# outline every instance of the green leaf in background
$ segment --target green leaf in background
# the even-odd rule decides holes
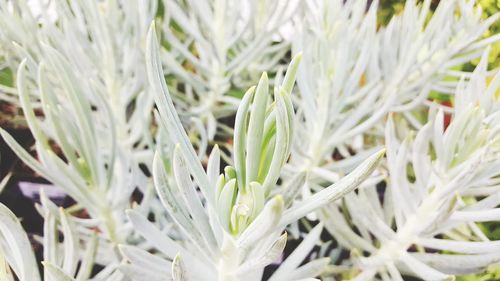
[[[0,70],[0,84],[3,85],[10,87],[12,87],[14,84],[14,79],[12,69],[8,68],[3,68],[5,69]]]

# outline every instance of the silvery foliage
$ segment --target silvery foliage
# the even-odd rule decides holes
[[[163,0],[164,11],[163,20],[160,31],[166,43],[162,50],[161,57],[167,73],[177,78],[169,84],[175,102],[185,115],[184,117],[198,133],[200,140],[200,151],[205,152],[206,142],[213,139],[216,133],[225,131],[219,130],[217,119],[234,115],[240,100],[230,95],[230,90],[235,87],[237,92],[250,86],[263,71],[276,71],[280,61],[289,49],[289,42],[280,38],[279,29],[289,22],[297,10],[299,1],[242,0],[198,0],[194,1],[174,0]],[[177,91],[181,87],[182,91]]]
[[[22,281],[79,281],[92,280],[96,281],[113,280],[123,280],[123,276],[115,270],[117,264],[110,264],[91,279],[98,252],[99,239],[96,231],[85,230],[91,235],[85,236],[80,235],[78,218],[71,215],[68,210],[56,206],[42,193],[41,199],[42,205],[37,206],[44,219],[44,225],[43,238],[38,238],[43,247],[43,279],[41,278],[33,250],[29,239],[15,215],[7,207],[0,203],[0,280],[11,281],[17,280]],[[63,241],[59,242],[62,236]]]
[[[158,107],[162,126],[169,133],[170,141],[176,144],[172,151],[164,151],[160,146],[156,153],[153,165],[153,175],[157,191],[168,213],[183,235],[181,239],[174,240],[157,229],[144,216],[133,210],[128,212],[129,217],[137,230],[168,259],[164,260],[130,246],[122,247],[122,251],[131,263],[120,268],[138,280],[162,280],[169,272],[167,265],[171,267],[172,280],[260,280],[265,267],[280,256],[286,243],[287,235],[282,233],[286,226],[307,214],[337,199],[360,184],[373,170],[385,151],[380,151],[369,158],[349,175],[306,200],[294,203],[296,192],[276,193],[276,183],[280,175],[280,171],[288,157],[294,125],[294,112],[291,100],[291,93],[300,57],[296,56],[292,61],[280,86],[275,88],[274,103],[269,99],[267,74],[263,74],[257,86],[249,89],[243,98],[236,115],[234,137],[234,166],[226,166],[220,175],[220,151],[216,145],[209,156],[206,172],[200,162],[183,128],[168,91],[162,70],[155,30],[153,25],[148,35],[148,73]],[[295,254],[282,264],[283,268],[277,271],[271,280],[299,280],[313,277],[321,273],[329,262],[328,258],[311,261],[303,266],[299,265],[316,243],[322,228],[321,223],[307,236]]]
[[[3,280],[14,281],[14,276],[18,276],[22,280],[40,280],[37,263],[28,238],[21,225],[14,214],[6,207],[0,203],[0,277]],[[15,274],[15,275],[10,271],[12,270]]]
[[[385,141],[387,149],[387,161],[382,164],[387,186],[381,201],[374,185],[367,182],[360,187],[357,194],[351,193],[345,197],[343,204],[332,204],[318,215],[341,245],[352,250],[351,270],[360,272],[353,280],[374,280],[376,273],[384,280],[403,280],[402,274],[413,275],[428,280],[453,280],[455,275],[462,275],[480,272],[487,266],[500,260],[500,241],[489,241],[476,222],[497,221],[499,217],[500,192],[498,188],[498,175],[500,171],[500,136],[499,117],[500,103],[497,92],[500,87],[500,75],[497,71],[491,83],[487,84],[487,51],[470,79],[460,81],[455,93],[455,105],[451,123],[445,128],[444,110],[433,108],[427,123],[415,132],[404,122],[396,122],[401,116],[391,115],[385,126]],[[351,224],[346,220],[346,216],[350,216]]]
[[[428,0],[418,4],[414,1],[406,1],[403,13],[394,16],[386,27],[377,27],[377,1],[373,2],[366,11],[367,1],[333,1],[306,1],[306,12],[293,42],[293,53],[302,52],[304,56],[297,75],[297,80],[300,96],[296,101],[299,117],[304,120],[297,125],[297,138],[292,150],[292,162],[287,166],[288,175],[304,173],[308,180],[303,190],[303,196],[308,197],[322,181],[333,182],[383,145],[384,120],[389,112],[400,112],[416,128],[423,126],[411,110],[422,105],[429,105],[427,98],[432,90],[452,95],[457,84],[456,79],[444,81],[443,76],[460,77],[469,74],[452,69],[480,56],[487,45],[500,39],[498,34],[483,40],[482,35],[500,16],[496,15],[481,21],[481,11],[475,8],[474,1],[452,0],[440,1],[435,11],[431,12],[430,5],[432,1]],[[342,161],[332,161],[333,153],[338,153]]]
[[[141,151],[152,142],[149,131],[148,119],[154,103],[151,96],[145,91],[146,85],[144,54],[144,40],[149,24],[154,18],[157,9],[155,0],[145,3],[137,0],[131,1],[114,0],[110,1],[50,1],[51,5],[43,8],[35,14],[29,6],[27,0],[13,1],[2,0],[0,4],[0,24],[2,28],[0,32],[0,47],[5,55],[4,65],[16,72],[22,60],[26,59],[28,80],[37,81],[39,63],[54,56],[60,56],[69,66],[78,78],[87,79],[85,83],[94,93],[86,93],[85,97],[95,103],[100,97],[108,104],[120,144],[130,149],[138,146],[137,157],[141,157]],[[17,89],[1,85],[0,90],[0,99],[19,104]],[[35,92],[29,92],[35,98],[34,105],[37,109],[41,105],[38,103],[39,95]]]
[[[286,75],[276,74],[274,101],[268,95],[269,82],[266,74],[238,102],[226,95],[232,85],[241,90],[264,69],[274,71],[288,44],[272,42],[281,21],[287,21],[297,6],[285,7],[286,1],[243,2],[253,7],[249,15],[241,14],[233,2],[163,2],[166,8],[160,32],[170,46],[160,46],[151,30],[146,55],[143,50],[147,26],[156,15],[155,1],[74,1],[54,1],[57,12],[54,18],[44,10],[36,17],[24,1],[0,1],[0,50],[3,60],[0,68],[9,67],[17,73],[15,87],[0,85],[0,99],[21,105],[36,142],[37,160],[2,129],[2,137],[29,167],[64,190],[79,203],[66,210],[56,208],[44,195],[39,210],[45,220],[44,238],[37,238],[44,247],[44,280],[87,280],[92,263],[106,266],[93,280],[124,280],[126,276],[138,280],[260,280],[264,267],[280,257],[287,239],[285,226],[318,209],[321,223],[306,234],[303,242],[280,266],[270,280],[311,280],[327,268],[329,258],[313,260],[301,265],[317,242],[323,226],[353,255],[338,270],[348,267],[361,280],[402,280],[401,273],[436,280],[477,271],[499,259],[497,242],[489,241],[475,223],[498,219],[498,134],[498,102],[495,95],[500,83],[498,73],[487,87],[486,59],[473,75],[450,69],[480,55],[486,45],[499,39],[499,34],[480,41],[480,35],[498,16],[480,22],[472,1],[442,1],[428,22],[430,0],[419,6],[410,0],[403,14],[394,18],[387,28],[376,28],[374,3],[365,14],[366,1],[305,1],[307,7],[299,35],[294,37],[294,52],[304,51],[302,66],[297,69],[300,55],[293,60]],[[14,280],[13,273],[22,281],[41,280],[28,238],[13,213],[0,204],[0,279]],[[213,147],[205,170],[200,161],[217,128],[215,119],[233,113],[237,107],[232,165],[220,170],[222,150]],[[162,67],[182,82],[173,83],[173,96],[182,118],[199,130],[196,153],[180,121],[165,83]],[[431,89],[456,96],[454,119],[446,131],[442,121],[444,114],[453,110],[426,101]],[[151,130],[153,95],[148,95],[145,66],[159,111],[159,132],[154,143]],[[371,175],[384,152],[377,152],[385,142],[388,146],[387,160],[357,193],[349,193]],[[428,124],[421,124],[410,110],[424,105],[431,108]],[[145,163],[153,172],[155,187],[164,206],[158,205],[150,181],[137,166]],[[145,195],[140,206],[130,204],[131,192],[138,186]],[[374,184],[387,181],[382,204]],[[296,75],[301,96],[290,95]],[[345,160],[334,163],[330,157],[336,149]],[[443,76],[466,77],[462,82],[443,80]],[[85,209],[91,218],[78,218],[76,214]],[[458,254],[432,253],[427,250],[453,251]],[[294,115],[292,98],[296,101],[298,119]],[[348,193],[342,203],[330,203]],[[176,88],[183,86],[187,93],[184,97]],[[194,102],[199,105],[190,113],[188,107]],[[347,148],[351,148],[357,156],[350,156]],[[153,214],[155,223],[146,219]],[[276,184],[280,176],[285,184]],[[404,138],[413,129],[416,133]]]
[[[463,127],[471,128],[493,118],[480,115],[496,114],[487,101],[482,103],[489,108],[465,121],[455,120],[445,133],[420,122],[412,110],[423,105],[442,109],[429,118],[441,118],[431,122],[437,126],[443,123],[443,111],[449,112],[453,109],[430,103],[427,98],[431,90],[456,96],[456,116],[464,116],[472,99],[491,99],[498,86],[492,83],[487,96],[482,96],[485,85],[474,87],[475,83],[485,83],[484,62],[476,72],[477,78],[464,90],[455,88],[461,83],[457,77],[471,77],[469,73],[453,70],[453,67],[480,56],[487,45],[499,39],[498,35],[485,39],[480,39],[483,33],[500,15],[480,21],[481,12],[474,10],[472,1],[442,1],[430,17],[429,1],[424,1],[421,7],[412,1],[406,1],[404,13],[394,17],[387,27],[376,28],[376,4],[365,13],[366,1],[310,1],[301,35],[296,37],[293,49],[304,53],[304,60],[296,75],[301,98],[297,100],[298,111],[304,122],[297,123],[297,143],[293,148],[291,162],[287,168],[289,174],[307,178],[302,192],[304,199],[327,182],[334,182],[362,159],[385,143],[388,150],[388,170],[379,169],[357,194],[351,193],[339,204],[333,204],[319,213],[319,217],[329,231],[342,246],[352,250],[353,258],[342,269],[360,274],[354,280],[373,280],[376,275],[384,280],[402,280],[401,274],[416,275],[426,280],[439,280],[478,271],[499,259],[493,250],[484,250],[497,243],[472,244],[434,238],[438,233],[456,240],[483,241],[487,239],[473,222],[480,222],[486,219],[468,217],[468,227],[457,229],[458,221],[451,223],[452,211],[463,206],[462,195],[457,191],[480,185],[481,181],[494,181],[498,156],[493,153],[487,157],[483,155],[496,141],[495,129],[484,128],[483,132],[471,139],[466,139]],[[392,126],[400,127],[408,123],[410,128],[419,131],[414,144],[409,139],[401,145],[394,135]],[[447,138],[456,138],[450,143],[441,143],[448,164],[434,165],[433,150],[429,150],[429,143],[448,142]],[[383,205],[379,201],[379,195],[374,186],[389,176]],[[463,256],[440,255],[422,252],[426,247],[438,250],[454,250]],[[466,147],[468,156],[450,166],[450,156]],[[411,162],[418,182],[407,181],[407,162]],[[385,123],[384,118],[392,111],[399,118]],[[492,209],[498,204],[491,199],[491,206],[484,202],[481,208]],[[339,161],[331,161],[335,150],[344,158]],[[481,165],[471,171],[466,165],[474,165],[482,156]],[[420,253],[406,252],[415,243]],[[492,186],[484,196],[493,196],[497,193]],[[445,191],[431,192],[441,185]],[[460,97],[465,90],[469,98]],[[444,81],[444,76],[456,78]],[[422,242],[419,237],[431,239]],[[497,210],[484,210],[491,214]],[[413,215],[417,209],[422,214]],[[427,165],[424,169],[416,165]]]
[[[135,243],[132,229],[125,215],[125,209],[129,208],[131,195],[136,187],[144,193],[143,208],[156,212],[163,212],[160,203],[155,197],[151,179],[145,176],[139,165],[150,166],[153,157],[152,114],[154,101],[147,89],[144,49],[146,32],[157,11],[153,1],[146,5],[141,1],[54,1],[52,6],[56,12],[56,18],[48,17],[46,9],[35,17],[27,6],[25,1],[3,1],[0,5],[0,16],[2,48],[8,54],[6,63],[17,71],[15,87],[3,93],[11,94],[23,111],[34,138],[38,160],[34,158],[26,151],[5,131],[1,130],[2,137],[24,162],[38,174],[64,190],[69,195],[77,201],[77,208],[83,208],[90,218],[79,221],[85,228],[77,228],[83,236],[90,234],[83,229],[98,228],[102,254],[98,256],[98,262],[104,264],[121,261],[121,256],[110,249],[121,243]],[[43,113],[43,117],[35,116],[36,111]]]
[[[91,110],[90,101],[85,98],[92,93],[89,88],[84,87],[66,62],[54,53],[51,61],[47,60],[39,66],[39,76],[37,88],[33,89],[27,84],[26,70],[27,72],[26,60],[21,63],[17,76],[17,88],[24,113],[36,142],[37,160],[26,151],[2,128],[0,132],[4,140],[23,161],[38,174],[61,188],[78,202],[75,208],[83,208],[89,215],[89,219],[82,219],[78,222],[84,227],[78,229],[88,242],[91,228],[97,228],[101,230],[99,237],[104,244],[111,241],[111,244],[102,246],[108,248],[100,257],[102,264],[117,262],[122,258],[109,249],[113,244],[122,242],[131,230],[125,224],[124,210],[129,207],[129,199],[135,185],[142,184],[139,172],[127,159],[117,145],[115,133],[109,109],[103,101],[95,104],[100,113]],[[42,121],[35,116],[28,93],[31,90],[40,92],[41,104],[45,117]],[[64,158],[58,155],[51,143],[53,139],[59,146]],[[77,91],[89,91],[84,94]]]

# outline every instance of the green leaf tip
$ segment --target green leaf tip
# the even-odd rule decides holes
[[[186,276],[186,274],[180,253],[177,253],[173,260],[172,265],[172,279],[175,281],[187,281],[188,279]]]
[[[284,205],[284,201],[282,195],[278,194],[273,198],[274,200],[272,207],[273,212],[276,213],[281,214],[283,210]]]
[[[287,94],[289,94],[292,92],[293,86],[295,82],[296,77],[299,65],[302,58],[302,53],[300,52],[294,56],[287,69],[283,82],[282,87],[283,91]]]
[[[380,159],[384,156],[386,152],[386,148],[382,148],[382,149],[375,153],[376,157],[376,159]]]
[[[149,28],[149,32],[156,32],[156,25],[154,20],[152,20]]]

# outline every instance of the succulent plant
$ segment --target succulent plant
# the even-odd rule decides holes
[[[277,193],[276,183],[279,177],[281,168],[288,157],[293,128],[294,112],[290,97],[300,57],[296,56],[292,61],[281,84],[274,93],[274,102],[269,101],[267,74],[263,74],[257,86],[249,89],[243,98],[236,116],[234,142],[235,147],[234,160],[235,166],[226,166],[220,175],[220,153],[217,145],[213,148],[205,171],[198,159],[181,124],[172,102],[162,73],[157,41],[153,24],[148,37],[148,73],[153,87],[162,125],[169,134],[172,143],[176,143],[171,158],[160,148],[156,153],[153,165],[153,175],[157,191],[168,213],[184,235],[186,241],[182,243],[160,235],[160,231],[153,228],[147,220],[134,211],[129,211],[129,217],[135,226],[152,244],[158,246],[172,263],[172,279],[177,280],[257,280],[261,278],[264,267],[279,257],[285,245],[287,236],[283,231],[287,225],[338,198],[361,183],[375,168],[384,152],[377,152],[348,176],[307,200],[293,204],[293,192],[286,194]],[[309,276],[303,272],[295,276],[283,275],[272,280],[292,280],[315,276],[322,271],[315,266]],[[199,270],[193,271],[188,269],[194,267]],[[143,259],[142,263],[147,263],[147,259]]]
[[[500,261],[498,236],[500,155],[499,147],[500,75],[494,59],[500,35],[493,33],[500,17],[487,2],[487,14],[472,0],[406,1],[390,19],[380,10],[378,1],[358,0],[253,1],[211,0],[87,0],[20,1],[0,0],[0,105],[9,105],[31,132],[35,144],[26,147],[11,128],[0,128],[2,139],[37,176],[62,190],[70,203],[60,207],[42,189],[35,207],[43,220],[43,233],[26,233],[8,201],[0,203],[0,280],[39,281],[217,280],[222,281],[398,280],[481,280],[497,276]],[[16,186],[16,170],[8,170],[0,184],[2,196]]]

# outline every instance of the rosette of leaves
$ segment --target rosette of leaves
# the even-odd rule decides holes
[[[161,260],[143,251],[141,256],[129,253],[130,247],[121,248],[131,263],[122,267],[125,272],[133,272],[142,264],[160,269],[162,264],[171,264],[171,275],[174,280],[261,280],[264,268],[281,255],[287,239],[283,232],[286,226],[312,211],[340,197],[356,187],[371,173],[384,153],[379,152],[369,158],[351,174],[305,201],[294,202],[296,193],[293,188],[301,187],[300,183],[283,192],[279,192],[276,183],[280,176],[280,170],[288,159],[294,120],[294,112],[291,101],[291,92],[301,55],[293,59],[280,86],[275,88],[274,101],[269,99],[267,75],[263,74],[257,86],[247,91],[240,105],[236,116],[234,141],[235,145],[234,166],[226,166],[220,175],[220,153],[217,147],[212,148],[206,171],[197,157],[175,110],[163,76],[157,41],[153,24],[148,37],[148,72],[155,95],[162,125],[175,145],[171,158],[161,149],[157,150],[153,166],[153,174],[157,191],[168,213],[183,235],[174,240],[157,229],[139,213],[133,210],[128,213],[136,229],[165,256],[166,260]],[[306,257],[320,233],[321,224],[305,240],[296,255],[282,265],[284,269],[276,273],[272,280],[296,280],[313,277],[321,272],[328,263],[328,259],[315,260],[300,266],[300,262]],[[157,272],[142,270],[138,281],[153,278],[165,278],[169,272],[164,269]]]
[[[452,280],[457,276],[481,272],[488,266],[500,261],[499,249],[500,241],[490,241],[478,223],[499,220],[500,191],[498,187],[498,176],[500,172],[500,139],[498,123],[500,104],[496,93],[500,87],[500,76],[498,72],[488,85],[487,58],[487,51],[471,78],[462,81],[456,91],[453,117],[449,126],[445,127],[443,110],[431,110],[428,123],[412,134],[401,119],[390,117],[386,125],[385,139],[387,152],[385,191],[378,191],[374,184],[367,184],[359,188],[357,194],[349,193],[342,204],[332,204],[318,214],[328,230],[342,246],[351,250],[351,258],[345,264],[351,271],[352,280],[403,280],[408,276],[415,276],[425,280]]]
[[[17,71],[17,87],[22,109],[35,140],[36,159],[1,128],[0,133],[5,141],[24,163],[39,175],[62,189],[77,202],[73,208],[80,209],[89,217],[86,224],[87,228],[97,227],[100,231],[99,236],[105,240],[115,243],[123,242],[131,230],[125,227],[125,209],[129,207],[131,194],[136,186],[147,186],[147,181],[136,162],[132,161],[126,151],[118,143],[111,110],[99,91],[89,81],[78,76],[78,71],[53,48],[45,46],[45,61],[37,65],[31,66],[24,60]],[[40,97],[43,119],[35,116],[31,97],[35,95]],[[28,73],[37,73],[37,81],[28,80]]]
[[[451,0],[441,1],[433,11],[430,1],[406,1],[402,13],[393,16],[387,26],[377,27],[377,1],[325,1],[309,1],[299,31],[299,35],[294,37],[293,52],[304,52],[303,62],[298,70],[297,81],[300,95],[296,103],[302,122],[298,122],[291,163],[287,167],[288,176],[307,171],[308,182],[303,191],[303,196],[307,197],[325,182],[334,182],[383,145],[384,120],[390,112],[398,112],[416,129],[421,128],[427,120],[423,113],[432,102],[428,99],[433,91],[442,93],[450,100],[461,76],[469,77],[470,73],[457,71],[456,67],[480,56],[488,44],[499,40],[498,35],[483,39],[482,34],[499,18],[500,13],[483,20],[481,10],[474,6],[474,1]],[[452,110],[446,106],[441,106],[446,113]]]
[[[101,239],[115,243],[135,243],[128,235],[134,232],[126,223],[124,211],[132,202],[131,193],[137,188],[143,194],[142,207],[153,212],[162,212],[161,204],[155,197],[151,179],[141,170],[140,165],[147,167],[151,165],[154,149],[152,117],[153,99],[147,90],[144,50],[144,41],[149,24],[156,14],[157,2],[125,1],[52,1],[49,7],[42,6],[38,16],[28,6],[25,0],[0,5],[0,23],[3,27],[0,35],[11,68],[17,70],[11,98],[22,108],[30,129],[35,138],[37,161],[4,132],[1,133],[13,150],[40,176],[61,188],[76,202],[75,208],[80,209],[82,214],[91,218],[86,222],[87,227],[100,229],[99,235]],[[54,9],[55,17],[49,19],[49,8]]]
[[[144,40],[150,22],[154,19],[157,9],[157,1],[144,2],[135,0],[129,1],[58,1],[40,1],[38,10],[32,9],[34,4],[26,0],[0,2],[0,43],[5,59],[0,68],[0,75],[10,73],[14,76],[21,62],[26,58],[26,64],[34,70],[40,62],[46,60],[48,56],[44,44],[52,47],[70,64],[77,76],[86,77],[94,89],[101,94],[103,99],[108,103],[115,126],[116,135],[119,140],[119,145],[130,151],[130,158],[135,158],[144,163],[150,163],[152,156],[151,150],[153,139],[151,131],[153,99],[146,90],[147,79],[145,75]],[[0,80],[0,100],[20,106],[19,94],[14,82],[17,78]],[[33,90],[30,94],[34,109],[40,109],[40,96]],[[27,71],[28,80],[37,80],[37,71]]]
[[[226,132],[217,127],[229,129],[217,121],[221,118],[230,117],[235,113],[244,90],[264,71],[276,71],[289,48],[290,44],[280,36],[279,30],[283,25],[288,24],[297,10],[299,1],[271,1],[267,0],[251,1],[218,0],[214,1],[206,0],[189,1],[175,0],[163,0],[162,25],[160,29],[163,39],[161,58],[167,72],[173,79],[167,80],[175,102],[183,117],[201,140],[198,145],[204,146],[204,142],[214,140],[215,135]]]

